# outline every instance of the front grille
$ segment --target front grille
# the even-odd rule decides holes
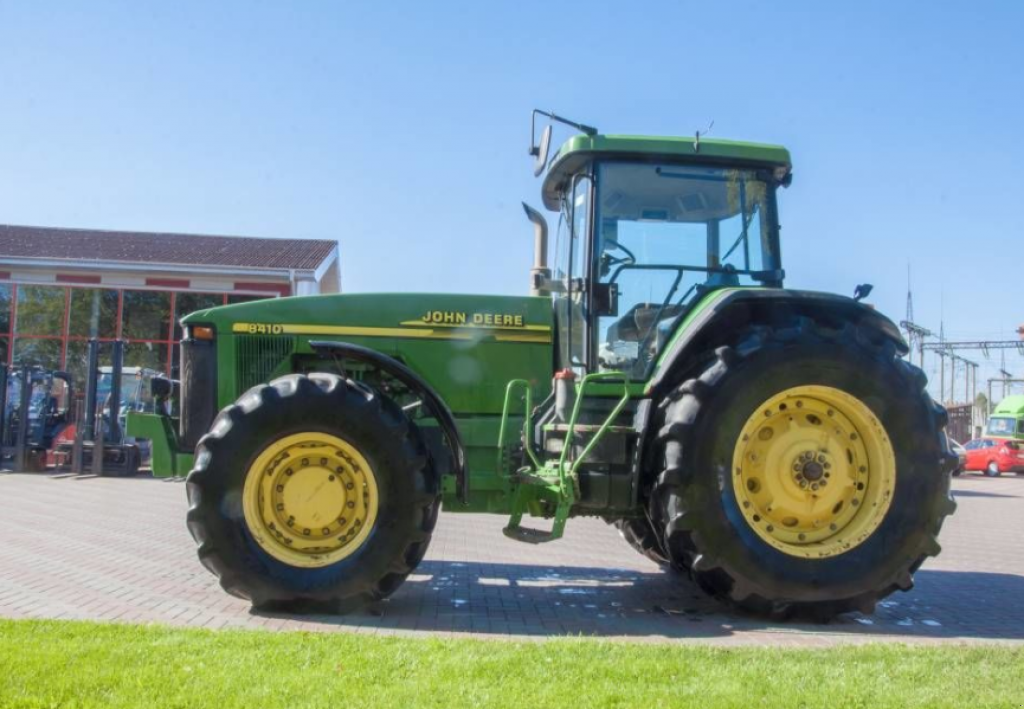
[[[181,360],[180,364],[181,382],[180,386],[181,398],[179,432],[180,444],[188,451],[194,450],[198,441],[210,428],[217,410],[216,363],[216,349],[213,341],[205,340],[183,339],[181,343]]]
[[[271,335],[237,335],[236,340],[236,378],[238,389],[237,393],[240,395],[255,385],[269,381],[275,372],[294,351],[295,341],[294,337]]]

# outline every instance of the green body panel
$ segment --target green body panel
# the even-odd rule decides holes
[[[295,357],[315,357],[309,341],[337,341],[364,346],[398,359],[422,377],[452,411],[465,447],[470,493],[468,500],[456,502],[454,480],[447,477],[442,484],[445,507],[461,511],[508,512],[511,504],[509,479],[494,470],[505,385],[512,379],[528,380],[532,395],[539,400],[548,395],[553,365],[552,312],[549,298],[442,294],[340,294],[259,301],[220,307],[192,313],[182,321],[186,326],[213,325],[215,332],[217,367],[217,405],[219,409],[235,401],[250,386],[292,372]],[[134,425],[154,441],[154,473],[159,476],[182,475],[183,453],[174,454],[176,439],[169,419],[162,420],[162,428],[140,418]],[[252,378],[252,351],[276,353],[276,360],[262,359],[256,379]],[[512,424],[522,428],[521,414]]]
[[[176,420],[167,416],[135,412],[128,412],[126,426],[127,436],[151,440],[151,464],[154,477],[163,478],[184,476],[191,470],[194,455],[190,452],[182,452],[177,444]]]
[[[537,511],[535,495],[521,491],[517,499],[508,464],[499,462],[499,435],[508,382],[518,379],[529,385],[531,398],[538,402],[548,395],[553,367],[552,312],[549,298],[436,294],[343,294],[256,301],[194,312],[182,320],[185,326],[208,325],[215,329],[217,365],[217,408],[232,404],[250,386],[294,371],[293,356],[314,356],[310,340],[332,340],[365,346],[396,358],[418,373],[442,398],[455,417],[465,449],[470,494],[466,500],[456,500],[455,479],[447,475],[441,483],[445,509],[466,512],[512,513],[515,509]],[[131,414],[128,424],[130,434],[153,441],[153,472],[156,477],[184,476],[191,467],[193,452],[179,450],[175,419],[157,415]],[[244,353],[247,337],[266,343],[284,343],[274,367],[263,367],[259,380],[253,381]],[[586,385],[586,397],[644,397],[645,382],[608,381],[597,378]],[[726,295],[731,289],[713,292],[697,303],[680,325],[675,337],[680,337],[698,315]],[[523,409],[507,412],[506,426],[512,431],[523,431]],[[494,316],[513,319],[510,327],[493,328]]]
[[[1012,419],[1014,432],[1009,438],[1024,441],[1024,426],[1021,425],[1024,420],[1024,395],[1005,396],[996,407],[990,417],[990,422],[992,418],[999,418]],[[988,429],[986,425],[986,435],[993,435]],[[1008,437],[1004,434],[998,436],[1002,438]]]
[[[552,367],[552,311],[548,298],[438,294],[341,294],[287,298],[225,306],[189,314],[182,323],[213,325],[216,331],[218,367],[218,406],[226,406],[249,387],[237,369],[239,340],[251,334],[263,338],[293,338],[292,355],[312,354],[308,341],[339,341],[364,346],[396,358],[418,373],[441,397],[456,416],[500,414],[506,381],[515,378],[529,379],[536,395],[547,393]],[[495,315],[511,324],[493,327]],[[288,372],[287,363],[279,374]]]

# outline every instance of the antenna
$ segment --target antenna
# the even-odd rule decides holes
[[[694,151],[695,153],[699,152],[699,145],[701,136],[709,134],[712,129],[714,124],[714,120],[712,118],[707,128],[703,132],[699,130],[695,131]]]
[[[907,269],[907,276],[908,284],[906,310],[906,322],[914,322],[911,276],[911,265],[908,260]]]

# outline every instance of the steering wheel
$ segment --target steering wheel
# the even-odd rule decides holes
[[[607,248],[602,251],[600,258],[600,271],[602,276],[607,275],[610,271],[612,266],[623,265],[631,265],[636,263],[636,256],[632,251],[615,240],[610,238],[605,238],[603,243]],[[613,256],[610,251],[618,250],[624,252],[625,256]]]

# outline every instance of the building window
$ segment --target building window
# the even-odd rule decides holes
[[[159,291],[138,291],[124,290],[123,294],[122,317],[122,338],[129,340],[167,341],[169,337],[169,326],[171,318],[171,293]]]
[[[71,286],[0,284],[0,361],[17,365],[22,363],[55,370],[63,369],[71,373],[76,383],[84,383],[88,360],[88,340],[100,339],[99,366],[108,368],[112,363],[113,341],[119,338],[126,340],[124,366],[146,368],[177,378],[181,318],[195,311],[227,304],[259,300],[275,296],[174,291],[126,290]]]
[[[68,337],[115,339],[117,335],[117,326],[119,295],[118,290],[106,290],[87,288],[70,288]]]
[[[17,286],[14,313],[14,342],[12,359],[15,364],[33,365],[49,369],[58,369],[62,363],[67,301],[67,289],[63,287],[47,286]]]
[[[10,343],[12,322],[11,314],[12,304],[12,286],[8,284],[0,284],[0,356],[2,356],[2,363],[5,364],[9,362]]]
[[[15,365],[37,366],[46,369],[60,369],[62,354],[62,340],[58,338],[29,338],[19,337],[15,339],[13,361]]]

